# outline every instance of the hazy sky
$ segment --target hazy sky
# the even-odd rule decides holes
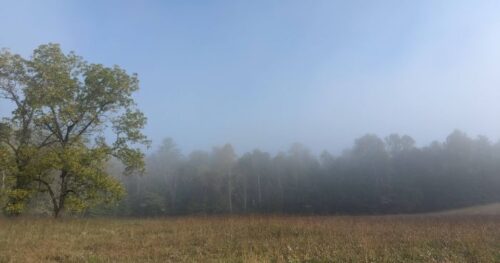
[[[231,141],[239,153],[257,148],[274,152],[287,149],[292,142],[302,142],[316,152],[325,149],[335,152],[352,144],[353,139],[368,132],[384,136],[393,132],[410,134],[422,145],[436,139],[442,140],[456,127],[472,136],[483,134],[497,141],[500,134],[500,1],[255,1],[0,1],[0,46],[27,56],[37,45],[49,42],[60,43],[65,51],[73,50],[89,61],[109,65],[118,64],[130,72],[138,72],[142,89],[137,95],[139,106],[148,116],[149,122],[145,131],[157,144],[165,137],[173,137],[183,150],[205,149]],[[0,105],[0,114],[7,111],[3,101]]]

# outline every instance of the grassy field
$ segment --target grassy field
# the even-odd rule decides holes
[[[435,213],[433,214],[436,215],[463,215],[461,216],[468,215],[482,215],[491,216],[496,215],[500,216],[500,203],[492,203],[490,204],[482,205],[451,210]]]
[[[0,262],[500,262],[500,216],[448,216],[391,216],[369,217],[263,217],[259,216],[237,217],[188,217],[157,219],[68,219],[55,221],[51,219],[0,219]]]

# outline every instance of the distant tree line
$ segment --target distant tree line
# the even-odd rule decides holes
[[[470,138],[462,132],[454,131],[442,142],[434,142],[424,147],[416,147],[413,139],[406,135],[393,134],[383,139],[371,134],[356,139],[353,146],[338,156],[325,152],[318,156],[313,155],[303,145],[295,144],[287,151],[274,155],[258,150],[246,153],[238,157],[230,144],[213,148],[212,152],[196,151],[184,157],[171,139],[166,139],[158,150],[147,158],[147,175],[140,177],[124,177],[123,182],[128,194],[116,208],[105,210],[92,209],[89,213],[131,216],[152,216],[194,214],[242,213],[336,214],[415,213],[436,211],[498,201],[500,200],[500,143],[492,143],[485,137]]]

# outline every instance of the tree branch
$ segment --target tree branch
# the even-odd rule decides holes
[[[55,194],[51,187],[49,183],[39,178],[34,178],[34,182],[35,181],[42,183],[46,188],[49,193],[50,197],[54,207],[54,210],[57,210],[59,208],[57,202],[57,198],[56,200]]]
[[[61,128],[57,120],[57,115],[53,106],[51,106],[49,107],[52,113],[52,115],[56,131],[57,134],[59,139],[60,139],[63,144],[64,142],[64,138],[62,134]]]

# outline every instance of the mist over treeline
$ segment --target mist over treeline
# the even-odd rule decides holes
[[[483,135],[473,139],[457,129],[442,142],[435,142],[423,147],[417,147],[414,140],[408,135],[392,134],[384,138],[369,134],[356,139],[352,147],[336,157],[325,151],[318,156],[314,155],[302,144],[293,144],[287,152],[281,152],[274,155],[258,150],[251,151],[238,156],[230,144],[214,148],[210,151],[196,151],[184,156],[172,139],[165,139],[160,147],[147,157],[147,174],[143,176],[121,177],[128,193],[117,207],[90,210],[88,214],[103,214],[119,216],[146,216],[235,213],[336,214],[361,214],[416,213],[436,211],[492,202],[500,201],[500,142],[493,143]],[[114,174],[119,174],[119,166],[115,165],[111,169]]]

